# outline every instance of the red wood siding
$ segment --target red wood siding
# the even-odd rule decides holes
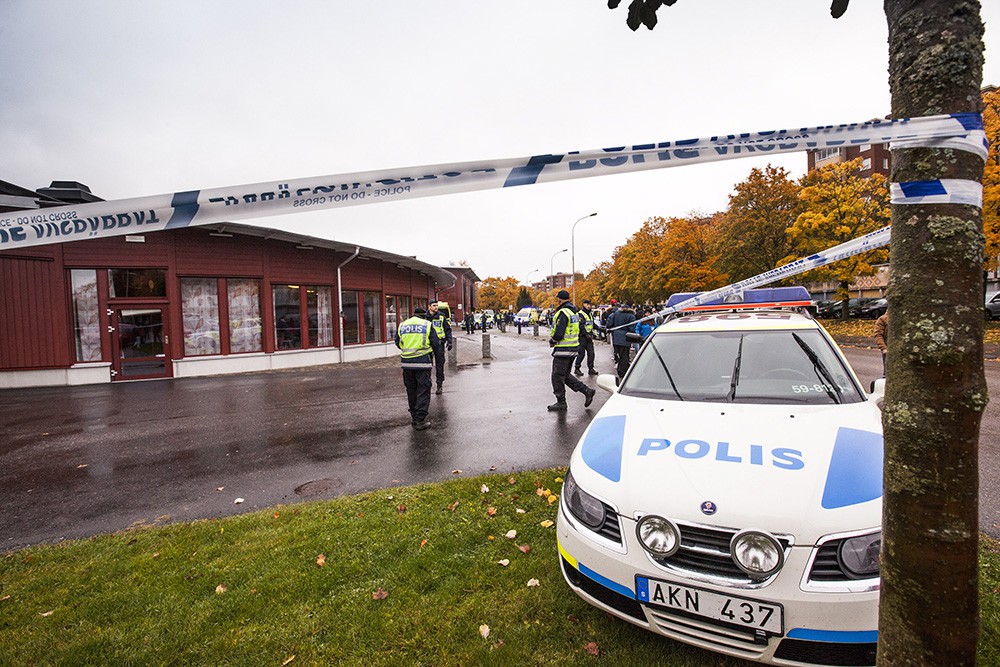
[[[56,274],[61,269],[51,260],[4,257],[0,257],[0,346],[0,368],[10,369],[54,367],[69,364],[67,342],[65,338],[65,299],[61,301],[53,298],[53,293],[61,282]]]
[[[175,238],[176,273],[180,276],[234,277],[261,277],[263,273],[264,240],[251,237],[211,237],[206,230],[189,229],[176,231]]]
[[[270,241],[267,246],[270,280],[278,284],[286,283],[336,285],[336,260],[334,251],[319,248],[307,249],[299,249],[291,243],[275,241]]]
[[[67,267],[78,267],[93,268],[97,267],[134,268],[166,268],[169,262],[168,251],[170,244],[170,233],[143,233],[144,243],[126,242],[122,236],[63,243],[64,262]]]
[[[344,289],[371,290],[380,290],[382,283],[382,262],[374,259],[366,260],[358,257],[345,266],[341,271]]]

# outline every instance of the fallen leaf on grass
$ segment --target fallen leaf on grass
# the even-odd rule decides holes
[[[558,501],[558,496],[554,494],[548,496],[547,501],[549,505],[553,504]]]
[[[217,594],[222,594],[228,591],[227,587],[223,584],[220,584],[216,587],[215,592]]]
[[[461,501],[457,500],[447,506],[448,510],[452,512],[454,512],[457,507]]]
[[[482,637],[484,639],[488,638],[490,634],[490,630],[489,626],[485,624],[481,624],[479,627],[479,633]]]
[[[495,515],[497,511],[496,508],[491,506],[487,510],[487,515],[491,517]]]
[[[405,504],[399,504],[396,509],[397,509],[397,512],[401,514],[405,512],[407,508],[406,508]]]
[[[561,477],[557,477],[553,479],[555,483],[563,483],[564,481],[565,480]]]
[[[508,566],[510,562],[509,559],[502,559],[498,561],[498,564],[504,567]]]
[[[420,548],[422,548],[426,546],[428,542],[428,540],[426,539],[422,539],[420,543]]]
[[[6,596],[0,597],[0,602],[5,601],[11,598],[13,596],[9,595],[4,595]]]
[[[319,554],[316,559],[316,565],[320,567],[321,567],[325,566],[326,562],[326,558],[324,554]]]
[[[273,514],[273,518],[276,519],[277,519],[280,517],[280,513],[276,512]]]
[[[517,531],[512,529],[505,534],[506,539],[515,539],[517,535]]]
[[[515,510],[517,514],[523,514],[527,512],[524,509],[520,508],[516,508],[516,510]]]
[[[539,580],[535,578],[532,578],[528,580],[527,585],[529,587],[536,587],[540,586],[540,584]]]
[[[42,617],[47,617],[53,614],[55,610],[50,610],[50,611],[38,614]]]
[[[494,471],[498,468],[494,465],[492,466],[490,466],[489,471]]]
[[[516,484],[516,479],[512,476],[507,480],[510,485],[512,485]]]
[[[546,528],[550,527],[554,525],[554,522],[550,520],[545,520],[539,523],[539,525],[544,528]]]
[[[293,654],[281,663],[282,667],[286,666],[294,660],[296,656]]]
[[[494,541],[495,539],[496,538],[492,535],[488,535],[487,538],[488,541]]]
[[[492,650],[497,649],[503,646],[504,645],[504,641],[499,639],[496,643],[492,644],[491,649]]]
[[[526,544],[518,546],[519,549],[522,553],[527,554],[531,551],[531,547],[529,545]]]
[[[372,599],[379,600],[383,600],[387,598],[389,594],[380,586],[377,591],[371,593]]]
[[[589,642],[584,646],[588,654],[596,657],[600,655],[599,645],[595,642]]]
[[[481,487],[481,493],[485,494],[489,492],[489,487],[485,484],[484,483]]]
[[[452,474],[461,474],[463,471],[460,469],[454,469],[452,472]]]
[[[158,558],[160,554],[159,552],[155,552],[152,556],[153,560],[154,559]]]

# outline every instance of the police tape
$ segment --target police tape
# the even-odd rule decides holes
[[[919,204],[960,204],[971,205],[982,209],[983,199],[983,187],[981,182],[959,179],[939,179],[933,180],[897,183],[890,183],[891,203],[908,205]]]
[[[6,249],[191,226],[424,197],[537,184],[756,156],[767,156],[808,150],[882,143],[911,147],[941,142],[986,158],[985,135],[981,115],[965,113],[906,119],[881,120],[786,130],[719,135],[707,138],[672,141],[490,161],[478,161],[363,172],[244,185],[0,214],[0,249]]]
[[[865,252],[887,245],[890,241],[890,227],[884,227],[867,234],[820,252],[732,284],[713,290],[701,293],[691,298],[659,311],[654,314],[621,326],[611,327],[611,331],[629,327],[634,327],[636,323],[650,320],[697,306],[723,300],[727,297],[740,294],[745,290],[768,284]]]

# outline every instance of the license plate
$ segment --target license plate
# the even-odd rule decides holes
[[[783,635],[783,608],[779,604],[721,594],[716,592],[643,577],[636,575],[636,594],[640,602],[685,612],[689,614],[754,630],[759,630],[776,635]]]

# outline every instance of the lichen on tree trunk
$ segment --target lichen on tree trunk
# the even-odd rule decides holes
[[[966,204],[893,205],[890,262],[892,270],[888,296],[890,317],[886,399],[884,410],[885,450],[882,583],[880,608],[878,665],[974,665],[978,630],[978,442],[981,417],[987,401],[982,351],[982,276],[983,238],[981,209]],[[979,111],[983,56],[982,27],[979,2],[958,0],[884,0],[889,30],[889,66],[893,118]],[[919,148],[893,151],[893,183],[949,178],[982,181],[983,159],[971,153],[949,149]]]

